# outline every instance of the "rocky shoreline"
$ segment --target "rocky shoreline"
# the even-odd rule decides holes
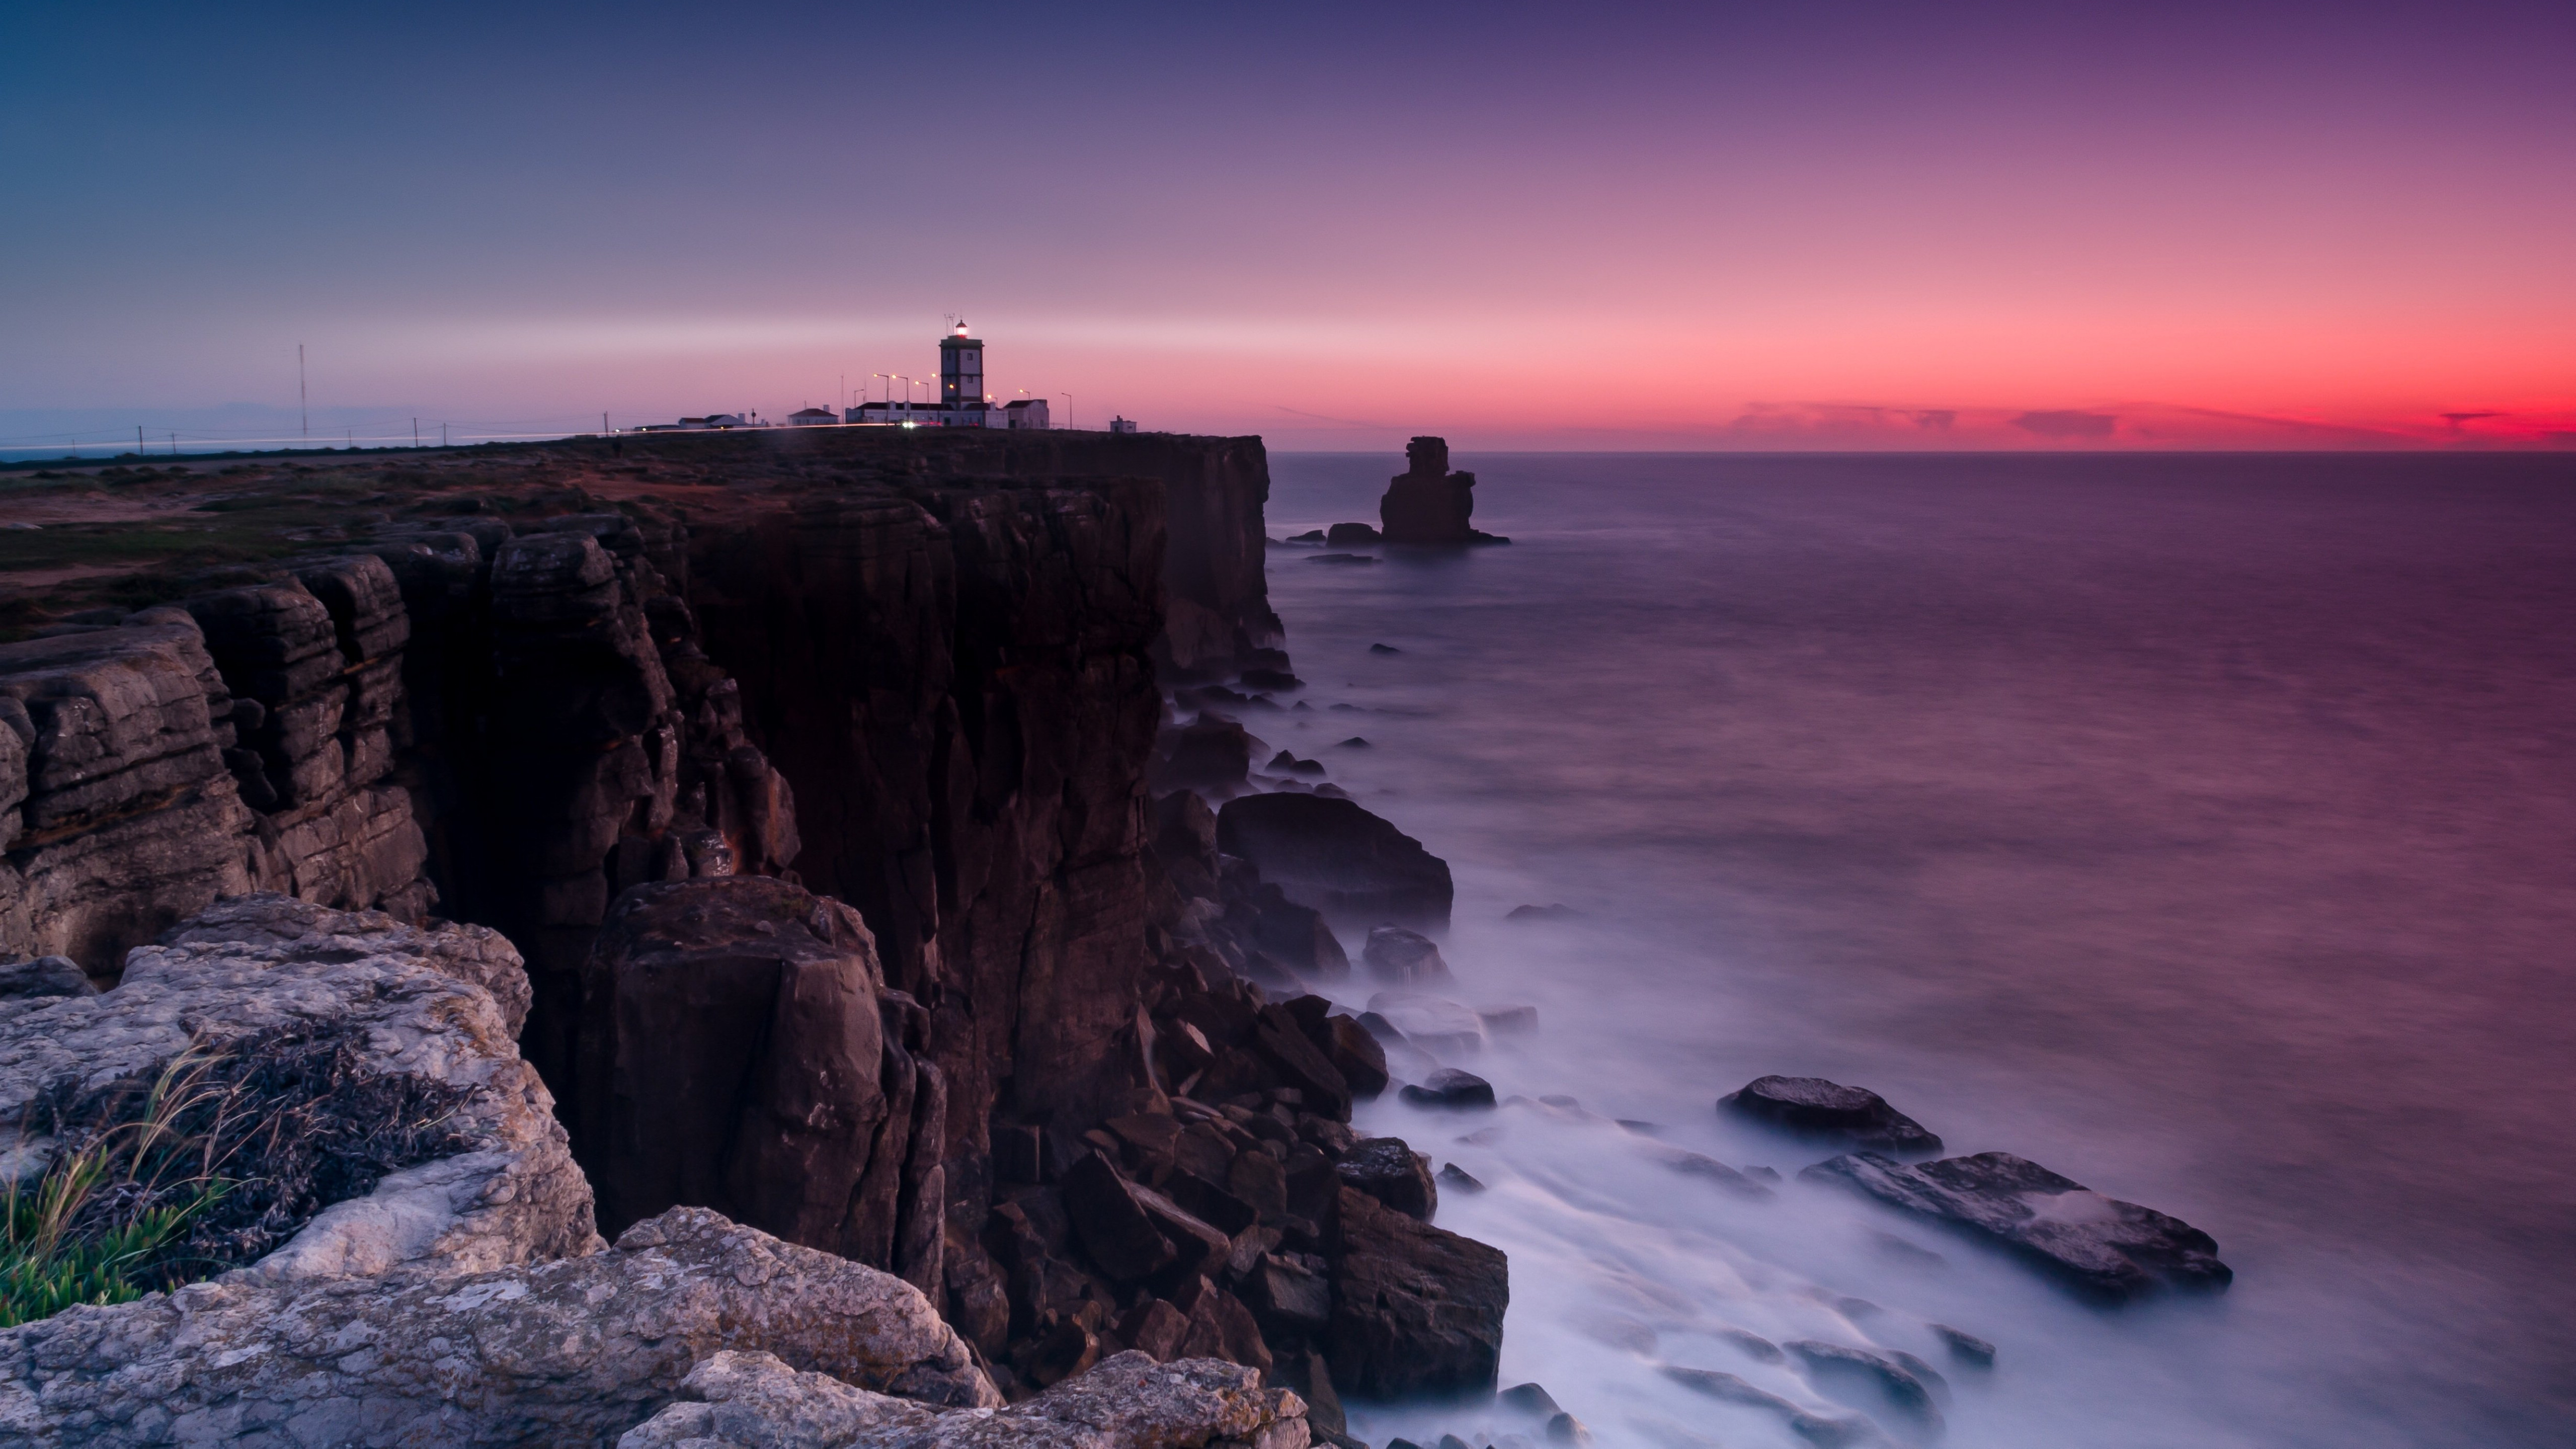
[[[1242,711],[1298,684],[1263,583],[1266,462],[1253,438],[835,435],[487,449],[409,464],[269,465],[107,479],[164,511],[348,499],[348,521],[283,531],[268,557],[140,568],[0,654],[0,952],[0,1165],[34,1185],[67,1150],[56,1102],[326,1035],[367,1099],[437,1100],[441,1147],[276,1205],[265,1246],[201,1281],[0,1331],[0,1428],[33,1444],[340,1443],[1351,1445],[1340,1398],[1485,1400],[1496,1392],[1510,1275],[1503,1253],[1434,1225],[1441,1191],[1482,1188],[1397,1140],[1354,1133],[1352,1105],[1387,1091],[1446,1110],[1492,1108],[1493,1088],[1442,1058],[1533,1022],[1446,1000],[1449,867],[1285,753],[1258,767]],[[1851,1149],[1807,1173],[2009,1247],[2108,1297],[2226,1281],[2205,1234],[1998,1154],[1901,1166],[1942,1144],[1866,1091],[1765,1077],[1722,1106]],[[1417,448],[1408,496],[1464,531],[1472,475],[1446,473],[1446,448]],[[1932,1392],[1909,1366],[1839,1345],[1797,1345],[1812,1371]],[[1336,1004],[1356,975],[1334,923],[1366,930],[1367,1010]],[[1552,1437],[1586,1432],[1550,1403]]]

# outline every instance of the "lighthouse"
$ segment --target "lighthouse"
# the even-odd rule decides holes
[[[962,318],[940,344],[941,389],[940,402],[942,411],[952,415],[948,425],[982,426],[986,403],[981,341],[969,335],[969,327]]]

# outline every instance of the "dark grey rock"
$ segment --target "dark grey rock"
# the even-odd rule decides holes
[[[1418,1395],[1458,1395],[1488,1392],[1495,1386],[1504,1317],[1509,1297],[1507,1260],[1502,1251],[1422,1223],[1346,1186],[1339,1192],[1338,1229],[1332,1251],[1334,1306],[1325,1346],[1335,1383],[1352,1396],[1381,1399]]]
[[[97,988],[75,962],[66,957],[56,955],[0,965],[0,999],[18,999],[95,995]]]
[[[1403,1140],[1394,1138],[1361,1139],[1338,1163],[1335,1170],[1343,1183],[1364,1192],[1386,1206],[1421,1221],[1430,1222],[1437,1210],[1437,1190],[1427,1156],[1413,1151]]]
[[[1454,1163],[1444,1164],[1435,1182],[1449,1185],[1453,1190],[1477,1193],[1486,1191],[1486,1185]]]
[[[1353,802],[1314,794],[1265,794],[1232,799],[1219,812],[1219,848],[1253,862],[1264,881],[1279,885],[1290,899],[1332,914],[1360,916],[1417,928],[1445,929],[1454,892],[1448,867],[1415,840]]]
[[[1397,985],[1443,984],[1453,979],[1450,971],[1436,943],[1418,932],[1392,925],[1372,928],[1361,956],[1376,978]]]
[[[1954,1327],[1939,1323],[1932,1323],[1927,1326],[1935,1337],[1941,1340],[1953,1358],[1962,1363],[1982,1368],[1992,1368],[1998,1351],[1993,1343]]]
[[[1400,1095],[1404,1101],[1418,1106],[1449,1109],[1488,1109],[1497,1105],[1492,1085],[1484,1079],[1456,1068],[1443,1068],[1434,1072],[1422,1084],[1405,1086]]]
[[[1883,1410],[1926,1431],[1937,1431],[1943,1421],[1931,1387],[1894,1360],[1860,1349],[1810,1340],[1791,1342],[1784,1347],[1802,1363],[1809,1378],[1826,1392],[1867,1409]]]
[[[1939,1153],[1942,1140],[1871,1092],[1819,1078],[1764,1076],[1719,1100],[1719,1108],[1813,1139],[1880,1151],[1899,1157],[1927,1156]]]
[[[2030,1260],[2082,1293],[2108,1301],[2126,1301],[2166,1288],[2216,1291],[2233,1279],[2211,1236],[2172,1216],[2108,1197],[2012,1154],[1990,1153],[1907,1166],[1871,1152],[1838,1157],[1806,1169],[1801,1178],[1849,1186],[1888,1204],[2004,1246]]]

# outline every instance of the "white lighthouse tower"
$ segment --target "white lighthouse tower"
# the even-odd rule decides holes
[[[968,324],[961,318],[940,345],[942,423],[949,426],[984,426],[987,407],[981,341],[970,336]]]

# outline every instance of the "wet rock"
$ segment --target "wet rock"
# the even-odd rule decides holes
[[[1285,750],[1281,750],[1264,766],[1270,773],[1310,778],[1321,778],[1328,773],[1326,767],[1319,761],[1300,758]]]
[[[1435,1178],[1437,1183],[1448,1185],[1452,1190],[1473,1193],[1480,1193],[1486,1190],[1486,1185],[1454,1163],[1445,1164]]]
[[[1676,1172],[1709,1180],[1735,1196],[1757,1201],[1772,1199],[1775,1195],[1771,1189],[1731,1167],[1705,1155],[1683,1151],[1659,1153],[1660,1160]]]
[[[1361,749],[1374,748],[1365,737],[1353,736],[1337,742],[1336,748],[1354,748]]]
[[[1784,1346],[1803,1365],[1809,1378],[1829,1394],[1857,1402],[1859,1407],[1886,1412],[1926,1431],[1938,1431],[1942,1421],[1931,1386],[1893,1360],[1856,1348],[1803,1339]]]
[[[1328,1279],[1302,1264],[1276,1254],[1265,1255],[1244,1278],[1241,1296],[1271,1336],[1285,1335],[1300,1338],[1320,1332],[1328,1325],[1331,1311],[1331,1289]]]
[[[1937,1154],[1942,1146],[1939,1138],[1893,1108],[1874,1093],[1817,1078],[1765,1076],[1718,1100],[1721,1109],[1814,1139],[1881,1151],[1900,1158]]]
[[[1444,998],[1413,992],[1392,991],[1375,993],[1368,1002],[1369,1012],[1387,1024],[1403,1042],[1436,1054],[1465,1054],[1481,1051],[1486,1043],[1486,1029],[1480,1015],[1464,1005]]]
[[[1232,799],[1219,812],[1219,847],[1254,862],[1263,880],[1280,886],[1290,899],[1332,914],[1358,915],[1415,927],[1442,928],[1447,924],[1453,891],[1448,866],[1390,824],[1348,800],[1301,794],[1269,794]]]
[[[1369,647],[1369,653],[1379,655],[1390,655],[1402,652],[1399,648],[1381,643],[1372,643]]]
[[[1494,1387],[1508,1290],[1508,1263],[1503,1252],[1415,1220],[1352,1188],[1341,1188],[1333,1259],[1334,1310],[1325,1345],[1335,1381],[1346,1393],[1369,1398],[1482,1393]]]
[[[1993,1343],[1946,1324],[1932,1323],[1927,1327],[1945,1346],[1954,1360],[1976,1367],[1992,1368],[1998,1351]]]
[[[1369,1099],[1378,1096],[1390,1082],[1383,1047],[1357,1019],[1345,1016],[1333,1016],[1308,1031],[1308,1035],[1342,1077],[1354,1098]]]
[[[1539,1029],[1539,1015],[1535,1007],[1522,1004],[1479,1009],[1478,1016],[1488,1032],[1494,1035],[1526,1035],[1534,1033]]]
[[[1341,1182],[1362,1192],[1386,1206],[1422,1222],[1430,1222],[1437,1210],[1437,1190],[1427,1156],[1413,1151],[1401,1138],[1377,1138],[1360,1140],[1335,1167]]]
[[[1381,542],[1379,530],[1363,522],[1344,522],[1332,525],[1326,534],[1326,542],[1333,547],[1367,546]]]
[[[1785,1363],[1786,1355],[1780,1347],[1768,1339],[1749,1331],[1730,1327],[1715,1329],[1713,1336],[1723,1339],[1759,1362],[1770,1364]]]
[[[1516,907],[1504,916],[1507,921],[1525,923],[1577,920],[1585,918],[1585,913],[1561,904],[1537,905],[1525,904]]]
[[[1453,976],[1436,944],[1419,933],[1396,926],[1381,926],[1371,929],[1363,953],[1363,960],[1379,980],[1406,986],[1447,983]]]
[[[1666,1365],[1660,1370],[1668,1379],[1722,1402],[1770,1411],[1778,1415],[1792,1432],[1820,1449],[1831,1449],[1885,1442],[1866,1418],[1818,1415],[1810,1413],[1791,1401],[1762,1389],[1733,1374],[1676,1365]]]
[[[1446,1109],[1490,1109],[1497,1104],[1492,1084],[1479,1077],[1455,1068],[1443,1068],[1432,1073],[1422,1084],[1405,1086],[1400,1095],[1404,1101],[1417,1106]]]
[[[1517,1412],[1544,1419],[1562,1412],[1561,1407],[1541,1385],[1531,1381],[1502,1390],[1495,1398],[1502,1406]]]
[[[2082,1293],[2107,1301],[2127,1301],[2162,1289],[2221,1290],[2233,1279],[2210,1236],[2177,1218],[2103,1195],[2015,1155],[1994,1152],[1909,1166],[1872,1153],[1842,1156],[1806,1169],[1801,1178],[1849,1186],[1888,1204],[2007,1247]]]
[[[1550,1443],[1574,1446],[1578,1449],[1586,1449],[1595,1442],[1588,1427],[1570,1413],[1560,1412],[1549,1418],[1546,1425],[1546,1434]]]

